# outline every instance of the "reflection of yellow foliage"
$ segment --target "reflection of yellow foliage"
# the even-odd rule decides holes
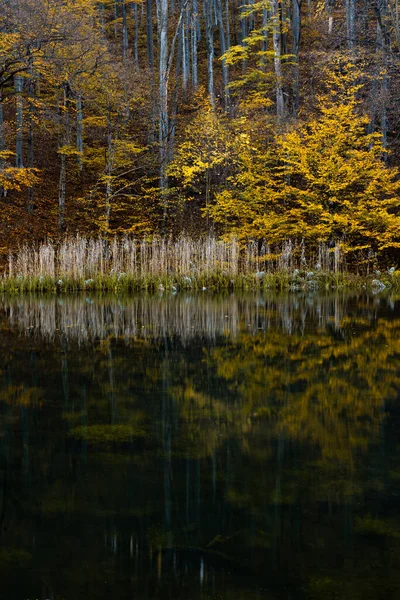
[[[42,391],[40,388],[32,387],[26,387],[23,385],[9,385],[9,386],[0,390],[0,401],[10,405],[14,405],[30,407],[32,406],[36,407],[40,407],[42,403]]]
[[[384,416],[382,401],[395,398],[400,384],[400,377],[393,357],[400,352],[400,320],[388,321],[381,319],[373,329],[367,328],[354,337],[351,330],[343,329],[345,339],[334,339],[327,333],[310,333],[306,336],[292,334],[287,336],[276,330],[271,330],[265,335],[253,336],[244,332],[236,342],[210,350],[209,358],[215,365],[219,377],[225,379],[232,393],[241,399],[241,416],[269,422],[276,432],[301,441],[307,441],[320,447],[323,458],[351,462],[354,451],[365,450],[372,441],[377,439]]]
[[[357,518],[354,528],[355,532],[360,534],[373,535],[383,536],[395,538],[400,538],[400,530],[391,524],[388,520],[374,517],[368,515],[364,517]]]
[[[178,404],[180,411],[180,416],[183,421],[179,443],[176,452],[194,458],[198,458],[210,456],[216,451],[223,441],[235,434],[241,434],[249,431],[249,419],[241,414],[240,409],[237,405],[231,405],[195,390],[191,382],[186,380],[182,387],[170,389],[170,393]]]
[[[90,426],[82,426],[75,428],[70,431],[70,435],[75,438],[83,440],[89,443],[95,444],[110,443],[115,442],[119,443],[131,441],[133,438],[146,435],[143,430],[126,425],[92,425]]]

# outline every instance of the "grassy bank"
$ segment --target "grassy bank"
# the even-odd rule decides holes
[[[157,238],[147,242],[127,237],[108,241],[75,237],[67,239],[57,245],[47,242],[35,247],[23,246],[14,254],[9,256],[8,264],[0,280],[0,291],[15,293],[23,292],[110,291],[130,291],[227,290],[251,290],[274,289],[284,290],[319,289],[323,290],[341,287],[365,287],[378,291],[390,288],[400,289],[400,273],[393,268],[380,272],[372,265],[364,265],[362,272],[351,272],[347,267],[345,257],[338,246],[331,248],[321,244],[314,252],[308,252],[304,245],[285,242],[279,249],[272,252],[268,245],[249,242],[245,248],[240,248],[236,241],[222,242],[213,237],[197,240],[182,238],[175,241]]]

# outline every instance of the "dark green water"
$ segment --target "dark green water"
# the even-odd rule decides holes
[[[400,302],[394,299],[362,296],[219,297],[179,295],[167,297],[122,299],[93,297],[20,298],[0,300],[0,599],[9,600],[230,599],[383,599],[400,597]]]

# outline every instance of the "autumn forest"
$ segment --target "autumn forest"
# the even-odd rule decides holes
[[[330,248],[338,244],[357,262],[373,254],[387,266],[398,263],[400,243],[399,182],[400,145],[399,141],[400,19],[398,0],[257,0],[18,0],[0,0],[0,252],[4,256],[24,242],[35,242],[78,234],[106,237],[125,234],[141,237],[186,235],[193,238],[209,233],[227,240],[265,240],[273,246],[288,240],[300,240],[312,248],[323,242]]]

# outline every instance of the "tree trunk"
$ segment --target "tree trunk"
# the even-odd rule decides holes
[[[223,13],[222,0],[217,0],[217,14],[219,31],[220,39],[220,47],[221,55],[224,55],[227,50],[227,44],[225,31],[224,24]],[[222,71],[224,90],[225,109],[228,109],[229,99],[229,92],[228,88],[229,78],[229,69],[224,58],[222,61]]]
[[[379,62],[381,66],[381,77],[380,112],[382,143],[384,149],[383,158],[386,164],[388,158],[387,147],[388,121],[388,116],[387,111],[389,87],[388,74],[388,55],[391,45],[390,33],[389,33],[387,20],[388,18],[388,4],[387,0],[380,0],[376,8],[377,20],[377,43],[376,50],[380,58]]]
[[[273,36],[274,62],[274,66],[276,82],[276,113],[279,121],[283,120],[285,113],[285,109],[283,91],[282,73],[281,50],[281,25],[279,0],[272,0],[271,6],[272,10],[273,26]]]
[[[293,38],[292,52],[295,58],[293,85],[293,116],[298,117],[300,90],[299,81],[299,56],[301,33],[301,0],[293,0],[292,29],[292,40]]]
[[[139,67],[139,53],[138,49],[139,45],[138,41],[139,39],[139,22],[138,7],[137,3],[133,3],[134,23],[134,59],[135,65],[138,69]]]
[[[27,146],[27,150],[28,168],[34,168],[34,137],[33,133],[34,125],[34,107],[35,85],[33,77],[33,68],[31,63],[30,76],[28,83],[29,111],[28,109],[28,123]],[[30,186],[28,189],[28,204],[27,208],[28,214],[28,219],[33,214],[34,208],[34,187]]]
[[[195,22],[196,22],[196,26],[197,40],[199,43],[202,39],[202,35],[200,19],[198,0],[193,0],[193,11],[196,17]]]
[[[0,153],[4,152],[6,147],[5,146],[4,126],[3,105],[1,97],[0,99]],[[0,170],[3,170],[5,166],[5,162],[3,157],[4,156],[0,155]],[[5,197],[6,195],[6,191],[1,185],[0,187],[0,198]]]
[[[215,109],[215,100],[214,77],[213,67],[214,59],[214,52],[213,29],[213,23],[211,11],[211,0],[204,0],[204,4],[203,4],[206,28],[207,61],[208,81],[208,87],[209,97],[210,103],[213,109]]]
[[[240,19],[239,40],[239,41],[242,46],[244,44],[244,40],[247,36],[247,18],[245,15],[246,8],[247,2],[245,6],[244,2],[240,7],[239,19]]]
[[[82,110],[82,97],[78,94],[76,98],[76,139],[78,155],[78,165],[81,172],[83,168],[83,160],[82,162],[83,154],[83,132],[82,123],[83,119]]]
[[[117,39],[118,29],[117,25],[118,23],[118,0],[114,0],[114,37],[115,41]]]
[[[99,23],[102,30],[104,30],[105,25],[104,12],[104,2],[99,2],[98,7],[98,13]]]
[[[355,30],[356,8],[356,0],[345,0],[346,18],[346,24],[347,46],[349,51],[352,52],[355,47]]]
[[[394,14],[392,14],[392,25],[394,30],[394,34],[396,39],[396,43],[399,50],[400,48],[400,19],[399,2],[398,0],[394,0],[395,3],[394,8]]]
[[[230,24],[229,0],[225,0],[225,8],[226,28],[226,47],[227,51],[229,49],[231,45]]]
[[[184,12],[184,17],[182,21],[180,32],[181,41],[180,48],[181,46],[182,69],[182,85],[184,93],[186,96],[189,81],[190,73],[190,45],[189,30],[188,21],[189,11],[187,6]]]
[[[20,75],[16,75],[14,79],[15,92],[16,96],[16,168],[23,168],[23,101],[22,97],[23,85],[23,80]]]
[[[59,206],[58,225],[58,229],[59,233],[65,232],[65,211],[66,189],[66,155],[63,153],[61,153],[60,158],[60,165],[59,188],[59,195],[58,200]]]
[[[127,17],[127,13],[126,0],[121,0],[122,22],[122,51],[123,63],[126,63],[129,45],[128,34]]]
[[[191,28],[191,33],[192,67],[192,85],[195,90],[198,88],[198,57],[197,48],[198,44],[197,27],[199,18],[198,15],[198,11],[197,0],[195,0],[192,7]]]
[[[58,226],[59,233],[64,233],[66,228],[65,221],[66,189],[66,155],[64,149],[61,147],[60,158],[60,169],[59,184],[58,203],[59,207]],[[68,106],[69,86],[67,82],[64,82],[62,87],[63,95],[62,104],[60,108],[60,117],[62,133],[60,137],[61,146],[64,147],[70,142],[70,128]]]
[[[179,88],[178,84],[181,76],[181,66],[184,67],[184,47],[183,36],[184,38],[183,29],[183,24],[177,26],[178,28],[176,34],[179,39],[177,47],[176,68],[175,83],[175,87],[173,96],[172,107],[168,107],[168,150],[166,159],[167,163],[172,160],[174,141],[176,130],[176,125],[179,96]],[[185,94],[187,86],[185,85],[183,81],[183,88]],[[170,52],[174,51],[171,46]],[[184,10],[181,6],[181,12]]]
[[[285,0],[280,0],[280,23],[281,21],[280,29],[281,35],[280,33],[281,41],[281,55],[286,55],[288,51],[287,48],[287,40],[288,22],[290,19],[290,14],[288,14],[288,7]]]
[[[168,182],[166,171],[168,156],[168,136],[169,130],[168,107],[168,0],[157,0],[157,14],[159,47],[159,145],[160,167],[160,177],[159,181],[161,193],[163,197],[163,214],[162,227],[164,236],[166,232],[167,208],[166,193]]]
[[[154,68],[154,54],[153,31],[153,21],[152,0],[146,0],[146,29],[147,49],[148,65],[151,70],[155,69]]]
[[[105,231],[108,232],[110,227],[111,204],[112,190],[112,174],[114,158],[114,155],[111,130],[109,130],[107,136],[107,150],[106,173],[107,178],[106,181],[106,186],[105,209]]]
[[[269,34],[268,25],[268,19],[269,17],[267,8],[263,8],[262,21],[263,40],[262,47],[263,52],[267,52],[268,48],[268,32]],[[262,63],[264,70],[266,66],[266,59],[264,55],[262,58]]]
[[[247,45],[245,41],[248,33],[247,24],[247,17],[245,16],[247,7],[247,3],[240,6],[240,24],[239,37],[240,43],[243,47]],[[242,64],[242,72],[245,73],[247,63],[246,59],[243,59]]]

